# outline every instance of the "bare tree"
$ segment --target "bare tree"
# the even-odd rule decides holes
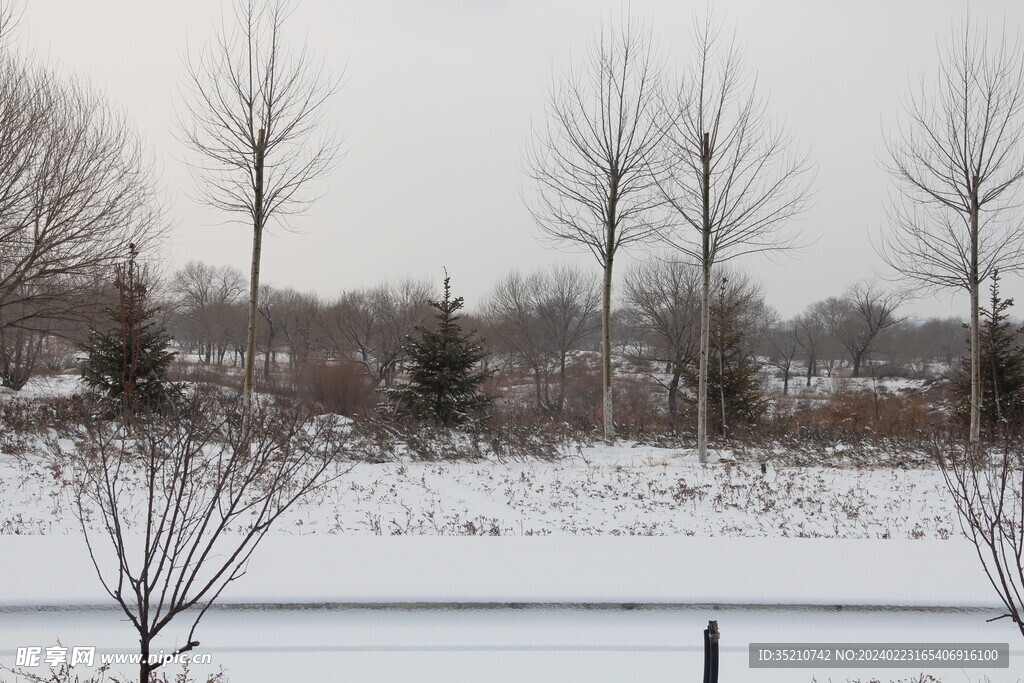
[[[293,8],[288,0],[236,0],[233,21],[223,18],[216,38],[198,57],[190,58],[187,65],[186,108],[178,114],[181,136],[196,156],[190,161],[198,199],[227,214],[241,214],[252,225],[253,235],[243,393],[245,413],[251,409],[263,230],[273,221],[305,211],[317,197],[313,185],[336,164],[339,148],[332,129],[324,126],[329,100],[341,84],[314,60],[305,45],[293,52],[285,47],[284,25]]]
[[[566,390],[566,373],[569,354],[589,334],[595,329],[595,319],[601,307],[597,281],[580,269],[567,266],[555,266],[541,275],[541,294],[537,302],[537,312],[544,336],[548,339],[556,360],[559,380],[559,393],[556,405],[559,413],[564,409]]]
[[[164,663],[162,659],[150,660],[155,640],[167,631],[176,617],[192,609],[191,626],[179,654],[200,646],[194,635],[200,620],[230,582],[241,577],[253,552],[275,521],[293,505],[342,472],[331,468],[343,438],[337,422],[323,416],[313,419],[299,409],[271,403],[257,407],[252,428],[243,428],[236,407],[213,392],[196,391],[184,404],[169,407],[162,415],[140,415],[129,427],[95,417],[87,405],[81,417],[81,427],[68,435],[75,446],[69,449],[55,439],[50,446],[57,466],[62,468],[71,483],[75,506],[91,559],[105,591],[116,602],[138,633],[141,659],[138,681],[150,683],[150,674]]]
[[[547,407],[546,397],[553,354],[544,336],[537,308],[537,300],[541,293],[540,277],[536,274],[525,275],[517,270],[498,281],[483,306],[483,316],[497,350],[510,356],[533,375],[536,407],[540,411]]]
[[[934,318],[923,321],[917,328],[920,359],[927,360],[935,360],[950,366],[959,355],[963,342],[963,326],[962,321],[956,318]]]
[[[818,374],[818,364],[824,355],[828,355],[828,347],[834,344],[834,337],[830,336],[827,321],[825,302],[814,302],[803,313],[794,320],[794,332],[796,336],[796,340],[806,364],[806,387],[810,387],[814,376]]]
[[[545,128],[534,131],[533,143],[526,154],[527,173],[534,183],[538,200],[529,207],[544,236],[555,243],[588,249],[603,269],[602,296],[602,366],[604,438],[610,443],[614,441],[612,378],[611,312],[613,265],[620,250],[650,238],[659,228],[652,220],[652,209],[661,202],[656,193],[657,151],[664,135],[664,125],[660,122],[659,67],[653,54],[649,30],[627,17],[616,25],[601,26],[583,63],[570,67],[548,93]]]
[[[765,340],[766,358],[768,363],[783,373],[783,396],[788,395],[789,384],[794,363],[802,347],[800,343],[801,339],[798,322],[794,320],[776,324],[769,330]]]
[[[276,360],[277,347],[276,342],[282,327],[282,298],[280,290],[264,283],[260,288],[258,310],[264,321],[260,338],[264,353],[263,380],[268,383],[271,379],[272,366]]]
[[[236,336],[236,316],[234,310],[245,291],[245,276],[238,270],[229,266],[211,266],[201,262],[193,261],[187,264],[172,277],[169,286],[169,293],[173,298],[177,313],[179,341],[195,346],[204,362],[221,364],[229,346]]]
[[[872,282],[862,281],[850,286],[841,298],[831,298],[825,301],[820,312],[830,333],[836,337],[850,356],[852,377],[859,377],[862,363],[870,357],[881,333],[901,321],[896,312],[904,299],[901,294],[885,292]]]
[[[807,156],[795,152],[792,137],[769,119],[765,102],[757,97],[755,80],[746,75],[742,52],[734,39],[722,35],[723,29],[709,17],[694,22],[695,58],[668,104],[673,114],[665,146],[671,172],[660,185],[665,200],[676,216],[677,228],[667,234],[668,242],[700,266],[702,273],[697,425],[699,461],[707,462],[707,378],[709,346],[711,282],[714,265],[748,254],[792,249],[800,240],[799,232],[783,230],[806,207],[813,178]]]
[[[429,320],[431,308],[429,303],[434,293],[434,285],[427,280],[406,278],[394,283],[382,283],[370,289],[344,293],[325,309],[322,319],[322,333],[330,351],[338,356],[351,358],[359,363],[376,386],[392,387],[407,347],[407,342],[417,326]]]
[[[278,318],[283,321],[280,329],[288,346],[290,366],[294,370],[303,368],[322,345],[320,331],[322,327],[321,318],[323,307],[318,295],[299,292],[292,289],[285,289],[280,291],[279,309],[281,314]]]
[[[979,459],[973,443],[962,449],[939,444],[938,458],[946,485],[954,502],[963,534],[973,545],[984,572],[1003,605],[1006,612],[998,618],[1009,618],[1024,637],[1024,528],[1024,465],[1019,448],[1004,447],[1002,451]]]
[[[85,83],[59,78],[41,67],[0,48],[0,327],[8,330],[7,338],[40,338],[51,334],[74,335],[96,312],[97,291],[103,288],[103,278],[132,245],[144,253],[157,242],[167,226],[156,192],[154,178],[141,141],[126,119]],[[0,23],[11,17],[0,8]]]
[[[560,412],[564,407],[568,358],[570,353],[591,330],[599,305],[596,282],[578,268],[559,266],[524,275],[516,271],[499,281],[484,305],[484,318],[497,340],[496,345],[499,350],[512,354],[529,367],[534,376],[536,405],[538,409],[552,409]],[[551,377],[558,375],[559,391],[555,400],[550,397]]]
[[[996,270],[1012,273],[1024,266],[1024,228],[1019,211],[1020,191],[1024,174],[1024,55],[1019,38],[1008,39],[1004,33],[990,43],[988,31],[973,27],[969,20],[953,31],[941,52],[937,81],[931,88],[924,80],[906,97],[898,130],[885,139],[889,155],[888,169],[897,188],[897,197],[890,203],[888,229],[883,233],[882,256],[904,278],[924,288],[962,288],[970,294],[971,362],[970,441],[976,447],[980,437],[980,354],[979,328],[980,284]]]
[[[668,392],[668,413],[674,416],[678,411],[678,393],[682,374],[696,359],[699,348],[700,284],[700,269],[691,263],[661,259],[638,263],[626,276],[624,306],[633,326],[645,332],[649,339],[648,358],[664,365],[669,375],[668,383],[660,382]]]

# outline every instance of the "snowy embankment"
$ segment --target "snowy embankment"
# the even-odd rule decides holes
[[[224,593],[222,603],[605,603],[947,606],[988,606],[995,603],[970,547],[962,540],[941,477],[937,471],[828,467],[761,467],[755,463],[698,465],[687,451],[625,444],[615,448],[595,446],[558,462],[413,462],[361,463],[283,517],[254,557],[247,575]],[[106,604],[59,473],[31,449],[17,457],[0,453],[0,558],[0,605],[61,605]],[[74,391],[74,380],[36,391],[44,395]]]
[[[664,448],[586,448],[583,458],[568,458],[560,462],[490,463],[425,463],[417,462],[361,463],[280,519],[274,533],[291,534],[396,535],[588,535],[631,536],[643,535],[780,538],[945,539],[957,535],[956,521],[940,474],[933,470],[850,469],[817,467],[773,467],[763,474],[756,463],[697,465],[688,454]],[[54,473],[42,458],[27,457],[20,461],[0,455],[0,534],[78,534],[78,523]]]
[[[251,561],[248,572],[222,595],[220,604],[503,604],[514,603],[692,605],[696,604],[930,607],[995,607],[995,595],[980,571],[971,547],[965,541],[707,538],[688,537],[400,538],[269,535]],[[0,564],[0,606],[51,606],[100,605],[109,603],[97,581],[82,540],[76,536],[7,536],[0,536],[0,555],[9,560]]]

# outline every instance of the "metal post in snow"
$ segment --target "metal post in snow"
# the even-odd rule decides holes
[[[708,628],[704,630],[704,670],[703,683],[718,683],[719,655],[719,645],[720,633],[718,629],[717,621],[709,621]]]

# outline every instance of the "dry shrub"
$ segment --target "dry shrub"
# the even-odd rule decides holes
[[[770,434],[780,437],[796,437],[813,442],[859,441],[868,438],[884,437],[897,439],[916,440],[933,431],[935,424],[946,420],[929,398],[918,393],[909,395],[845,389],[832,396],[819,399],[777,398],[776,407],[766,425]]]
[[[361,365],[351,361],[342,361],[333,363],[311,362],[306,364],[295,371],[292,378],[293,389],[295,397],[304,402],[316,404],[328,412],[348,416],[365,413],[376,405],[378,397],[374,383],[366,374]]]
[[[242,387],[242,378],[240,374],[232,372],[228,372],[226,366],[207,365],[181,361],[173,364],[167,378],[175,382],[186,382],[207,385],[228,387],[236,389]]]
[[[614,387],[614,417],[619,435],[629,438],[637,437],[650,433],[677,433],[685,423],[679,415],[673,416],[668,414],[666,391],[652,382],[635,376],[624,376],[616,379]],[[686,409],[686,402],[680,397],[679,404],[682,409]]]
[[[401,415],[378,412],[354,420],[348,456],[353,459],[368,462],[383,462],[406,458],[418,461],[523,461],[538,460],[553,461],[579,452],[579,445],[574,432],[557,428],[557,423],[540,424],[496,423],[491,420],[475,421],[457,428],[444,427],[416,421]]]

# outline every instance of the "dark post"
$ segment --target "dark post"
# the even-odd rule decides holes
[[[704,670],[703,683],[718,683],[719,655],[719,645],[720,633],[718,629],[717,621],[709,621],[708,628],[704,630]]]

